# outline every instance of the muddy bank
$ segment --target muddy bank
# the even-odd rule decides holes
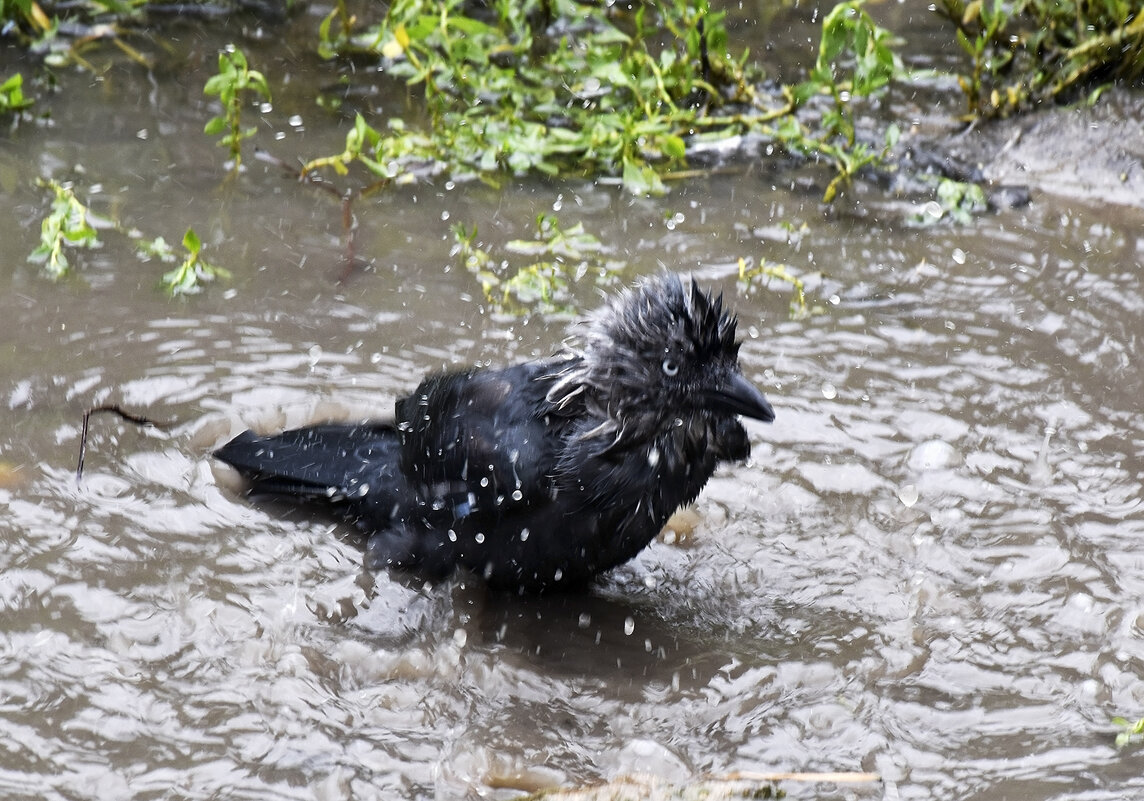
[[[989,186],[1025,186],[1033,193],[1042,192],[1091,204],[1104,203],[1144,209],[1144,94],[1126,88],[1108,91],[1094,106],[1046,109],[1010,119],[982,123],[963,133],[951,135],[944,144],[952,155],[979,168],[983,179]]]

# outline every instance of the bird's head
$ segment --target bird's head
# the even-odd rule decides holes
[[[691,280],[685,282],[676,274],[660,273],[620,293],[586,319],[577,357],[554,385],[548,398],[559,405],[583,393],[586,401],[605,421],[598,434],[626,441],[641,441],[676,419],[699,414],[729,417],[741,415],[769,422],[774,418],[773,410],[761,392],[742,375],[738,359],[739,343],[735,341],[736,317],[723,308],[722,296],[712,297]]]

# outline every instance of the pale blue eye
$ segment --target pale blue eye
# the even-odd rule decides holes
[[[669,377],[673,377],[677,375],[679,371],[679,364],[674,358],[668,357],[662,363],[662,369],[665,375]]]

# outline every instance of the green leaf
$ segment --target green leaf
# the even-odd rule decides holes
[[[625,157],[623,164],[623,174],[622,179],[624,189],[633,195],[662,195],[666,193],[666,189],[656,171],[645,163],[640,162]]]
[[[182,240],[183,247],[193,256],[197,256],[201,250],[202,246],[201,240],[193,228],[188,228]]]
[[[686,152],[686,144],[682,137],[675,135],[665,135],[660,141],[662,151],[668,157],[672,159],[681,160],[685,158]]]

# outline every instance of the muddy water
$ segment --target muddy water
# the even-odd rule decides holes
[[[197,93],[212,64],[182,56],[155,74],[118,62],[101,76],[65,74],[50,125],[20,127],[0,147],[5,214],[0,215],[0,469],[0,795],[10,799],[222,798],[481,798],[647,770],[674,779],[735,770],[876,770],[884,783],[862,789],[787,786],[793,798],[1126,799],[1144,791],[1142,751],[1114,749],[1111,717],[1144,715],[1144,572],[1137,338],[1144,325],[1142,213],[1037,193],[1032,204],[959,227],[909,228],[895,212],[822,212],[814,189],[790,190],[790,178],[753,170],[691,182],[663,200],[636,200],[588,183],[410,187],[357,204],[358,251],[372,263],[339,283],[344,242],[338,203],[257,162],[237,181],[223,182],[220,151],[198,132],[208,113]],[[360,571],[360,544],[346,528],[298,511],[248,503],[205,454],[244,425],[272,428],[320,417],[381,414],[426,371],[548,354],[563,338],[565,320],[488,315],[475,282],[450,256],[450,223],[476,224],[491,247],[528,234],[537,213],[553,211],[601,238],[630,278],[668,265],[724,289],[741,316],[745,372],[767,390],[779,414],[774,426],[750,425],[754,458],[717,476],[699,501],[689,537],[657,544],[586,594],[541,600],[499,599],[464,581],[431,587]],[[82,198],[123,225],[175,241],[192,225],[233,277],[188,300],[167,300],[155,287],[164,266],[139,261],[125,235],[105,231],[101,250],[72,254],[76,273],[52,284],[27,262],[47,200],[31,181],[40,174],[74,181]],[[258,143],[285,159],[337,150],[341,131],[310,102],[300,71],[262,118]],[[784,262],[806,277],[819,313],[793,321],[783,286],[743,288],[734,281],[738,257]],[[96,403],[120,403],[176,424],[165,432],[96,419],[83,483],[73,477],[81,410]],[[268,73],[289,70],[263,50]],[[206,54],[220,43],[192,30]],[[856,210],[882,203],[867,189]],[[807,228],[790,242],[784,224]]]

